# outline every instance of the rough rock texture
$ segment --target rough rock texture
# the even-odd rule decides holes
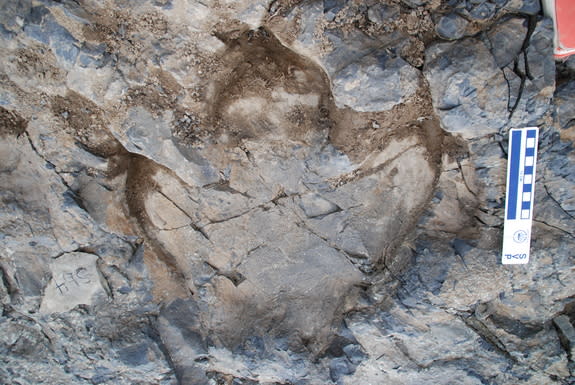
[[[455,13],[451,13],[447,15],[440,18],[436,26],[436,31],[439,37],[443,38],[447,40],[456,40],[463,37],[465,33],[467,27],[469,23],[465,18]]]
[[[0,184],[0,383],[17,384],[569,384],[575,382],[575,280],[572,251],[575,247],[574,67],[570,61],[556,65],[552,57],[552,24],[541,15],[538,1],[459,0],[447,2],[413,0],[247,1],[79,1],[4,1],[0,15]],[[525,266],[502,266],[499,261],[504,206],[507,131],[527,124],[541,127],[531,263]]]

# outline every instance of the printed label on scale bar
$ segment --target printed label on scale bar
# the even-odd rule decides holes
[[[532,221],[536,164],[537,157],[538,127],[533,127],[519,129],[511,129],[509,136],[509,144],[507,178],[507,190],[503,238],[502,259],[502,264],[526,264],[529,260]]]

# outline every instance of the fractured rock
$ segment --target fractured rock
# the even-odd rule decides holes
[[[519,18],[511,18],[511,19],[496,25],[488,31],[488,37],[491,47],[491,51],[499,67],[502,68],[516,60],[521,51],[527,32],[526,20]]]
[[[105,5],[89,0],[81,2],[9,2],[0,16],[0,45],[5,53],[0,63],[0,326],[0,377],[12,383],[225,384],[558,384],[574,382],[570,341],[575,278],[572,273],[575,203],[570,67],[566,64],[554,99],[555,67],[552,57],[552,27],[548,20],[503,14],[510,8],[524,15],[537,13],[534,1],[481,0],[427,1],[236,1],[124,0]],[[498,263],[505,204],[506,131],[511,125],[540,124],[540,150],[530,265],[509,267]]]
[[[485,45],[481,41],[469,38],[457,43],[443,43],[435,44],[428,48],[426,52],[427,59],[424,71],[426,78],[429,83],[435,111],[441,119],[442,127],[449,132],[458,133],[467,138],[473,138],[497,132],[507,123],[507,84],[493,57]]]

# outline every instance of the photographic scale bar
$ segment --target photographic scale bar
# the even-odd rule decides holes
[[[529,261],[534,192],[537,153],[538,133],[538,127],[527,128],[510,130],[509,139],[506,204],[503,236],[502,259],[502,264],[525,264]]]

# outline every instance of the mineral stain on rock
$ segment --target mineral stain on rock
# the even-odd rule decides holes
[[[529,1],[277,1],[170,1],[9,3],[0,17],[0,44],[7,54],[0,62],[0,307],[0,377],[11,383],[273,384],[456,383],[467,384],[564,384],[573,380],[573,273],[572,153],[571,82],[567,62],[562,70],[555,102],[554,62],[546,56],[552,38],[550,25]],[[541,195],[537,194],[531,266],[512,270],[497,264],[504,206],[506,133],[509,127],[541,123]]]

